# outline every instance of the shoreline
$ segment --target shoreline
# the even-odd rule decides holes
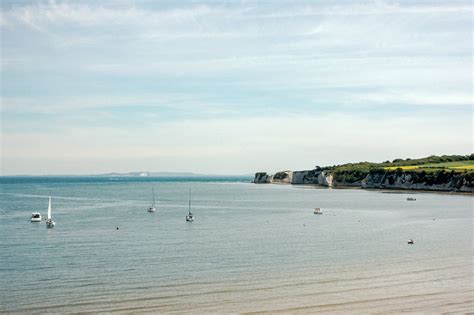
[[[285,185],[299,187],[314,187],[324,189],[339,189],[343,190],[348,189],[360,190],[375,191],[379,191],[385,193],[401,194],[402,193],[432,193],[446,195],[465,195],[474,196],[474,192],[452,191],[440,190],[418,189],[386,188],[388,187],[380,188],[366,188],[356,185],[346,185],[328,186],[316,184],[296,184],[277,182],[279,183],[258,183],[252,182],[253,184],[262,185]]]

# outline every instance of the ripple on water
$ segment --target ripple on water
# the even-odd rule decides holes
[[[194,182],[145,182],[95,183],[90,179],[85,182],[76,182],[2,183],[0,234],[0,311],[39,312],[218,312],[318,313],[377,312],[414,312],[435,310],[461,312],[472,309],[473,286],[472,253],[472,199],[461,196],[442,196],[434,194],[423,194],[418,203],[407,203],[404,195],[385,194],[375,191],[310,189],[287,186]],[[43,223],[32,225],[27,221],[32,209],[45,209],[45,191],[51,191],[54,197],[53,215],[58,225],[49,231]],[[191,185],[193,190],[193,206],[197,220],[191,224],[185,222],[188,189]],[[149,204],[152,185],[160,200],[158,211],[151,215],[145,211]],[[310,210],[317,206],[323,208],[326,215],[315,217]],[[416,240],[414,246],[406,246],[408,237]]]

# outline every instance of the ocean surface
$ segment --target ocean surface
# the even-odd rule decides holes
[[[244,177],[197,178],[43,177],[0,177],[0,312],[45,313],[95,312],[152,313],[331,313],[335,314],[388,312],[465,313],[474,312],[473,197],[469,195],[372,191],[357,189],[328,189],[305,186],[252,184]],[[47,229],[45,223],[29,223],[31,212],[39,211],[45,218],[50,194],[53,198],[54,229]],[[194,222],[187,224],[188,190],[192,188],[192,210],[196,217]],[[153,188],[157,202],[157,212],[148,214]],[[324,215],[313,215],[314,207],[321,207]],[[407,239],[415,239],[415,245],[407,245]],[[407,197],[415,197],[417,201],[406,201]]]

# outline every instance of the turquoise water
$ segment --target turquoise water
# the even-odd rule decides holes
[[[473,196],[427,193],[400,193],[345,189],[322,189],[308,186],[254,185],[246,177],[198,178],[174,178],[20,177],[15,178],[3,177],[0,181],[0,311],[77,312],[119,311],[128,312],[295,312],[400,311],[439,310],[463,312],[473,308]],[[49,193],[53,196],[53,217],[57,223],[55,229],[47,229],[44,223],[29,223],[30,212],[38,211],[46,216]],[[194,223],[185,222],[189,187],[193,192],[193,210],[196,218]],[[148,214],[152,187],[156,194],[157,212]],[[321,207],[325,214],[316,217],[312,212],[313,207]],[[405,201],[408,196],[416,196],[417,202]],[[415,239],[415,245],[406,245],[409,238]]]

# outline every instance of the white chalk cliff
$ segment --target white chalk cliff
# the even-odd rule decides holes
[[[323,171],[319,169],[314,170],[292,171],[284,171],[278,172],[273,175],[269,175],[265,172],[260,172],[255,174],[254,183],[293,184],[308,184],[319,185],[327,187],[350,186],[365,188],[399,189],[416,190],[450,191],[461,192],[474,192],[473,176],[469,173],[453,173],[447,172],[437,176],[418,173],[403,172],[399,173],[389,171],[375,172],[371,172],[364,178],[356,182],[336,181],[334,172],[328,171]]]

